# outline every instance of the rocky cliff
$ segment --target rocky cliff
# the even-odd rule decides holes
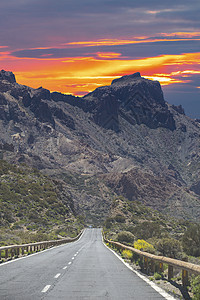
[[[172,106],[166,103],[159,82],[147,80],[141,77],[139,73],[114,80],[110,86],[101,87],[81,98],[57,93],[51,93],[42,87],[35,89],[17,84],[13,72],[0,71],[0,145],[1,157],[11,162],[28,164],[39,169],[44,173],[64,182],[70,195],[74,199],[76,208],[79,212],[83,212],[92,223],[95,219],[100,222],[108,211],[112,197],[116,194],[122,194],[131,200],[138,200],[152,207],[178,216],[197,220],[200,215],[199,197],[200,165],[200,123],[187,117],[181,107]]]

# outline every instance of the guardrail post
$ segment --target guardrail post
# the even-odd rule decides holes
[[[172,265],[168,265],[168,280],[172,280],[170,279],[173,278],[173,266]]]
[[[188,286],[189,284],[188,275],[188,271],[183,269],[182,272],[182,282],[183,286]]]
[[[21,247],[21,252],[23,256],[24,254],[24,247]]]
[[[153,260],[151,260],[151,267],[150,268],[152,273],[155,273],[155,261]]]
[[[5,252],[5,259],[8,259],[8,249],[6,249]]]
[[[20,248],[18,246],[17,251],[17,256],[19,256],[20,252]]]
[[[11,248],[11,257],[12,259],[15,255],[15,249]]]
[[[142,256],[140,256],[139,261],[139,265],[142,270],[144,269],[144,257]]]
[[[159,272],[162,273],[164,271],[163,264],[162,262],[159,262]]]
[[[148,274],[148,258],[146,257],[144,257],[144,269]]]
[[[1,249],[0,251],[0,261],[1,259]]]

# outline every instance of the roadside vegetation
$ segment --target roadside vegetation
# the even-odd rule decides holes
[[[31,242],[35,242],[44,240],[61,238],[67,236],[75,236],[83,226],[81,217],[75,215],[72,200],[63,193],[61,185],[57,182],[50,179],[41,173],[36,169],[32,169],[24,165],[12,165],[0,159],[0,245],[17,244]]]
[[[121,196],[114,199],[111,208],[110,216],[106,220],[104,226],[104,233],[107,239],[113,240],[133,247],[146,252],[191,262],[191,263],[200,264],[200,224],[191,222],[184,220],[175,219],[145,206],[136,201],[130,201]],[[189,290],[193,298],[191,299],[200,300],[200,276],[192,276],[190,279],[190,285]],[[155,272],[151,280],[159,280],[167,277],[167,268],[162,275]],[[134,255],[124,250],[121,254],[123,258],[134,261]],[[181,275],[178,271],[174,276],[173,280],[181,283]],[[136,261],[136,265],[141,263]]]

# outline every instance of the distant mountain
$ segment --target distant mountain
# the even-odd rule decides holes
[[[107,214],[113,198],[116,194],[123,195],[132,201],[137,200],[148,206],[175,216],[190,219],[199,220],[200,214],[200,123],[186,116],[182,107],[168,104],[164,99],[163,93],[159,82],[145,79],[137,73],[114,80],[110,86],[101,87],[81,98],[49,91],[41,87],[36,89],[17,84],[13,73],[1,70],[0,75],[0,146],[1,156],[10,162],[17,163],[24,163],[37,168],[65,184],[69,194],[74,200],[76,212],[84,212],[88,221],[101,223]]]

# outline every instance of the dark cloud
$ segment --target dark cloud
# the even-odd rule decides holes
[[[112,52],[121,53],[122,55],[121,59],[127,58],[128,59],[135,59],[145,57],[149,57],[161,55],[175,55],[185,53],[189,53],[198,52],[200,48],[200,40],[192,41],[162,41],[146,43],[138,44],[121,45],[109,46],[103,46],[72,48],[72,47],[64,49],[44,49],[24,50],[16,51],[12,53],[12,55],[18,57],[39,58],[47,56],[51,53],[51,58],[59,58],[89,56],[96,56],[96,53],[101,52]]]
[[[195,0],[189,2],[185,0],[178,0],[174,1],[170,0],[166,2],[158,0],[149,1],[119,0],[61,0],[57,1],[53,0],[12,0],[6,1],[4,0],[0,2],[0,25],[3,29],[0,33],[0,42],[13,48],[21,48],[39,46],[61,41],[63,42],[88,39],[117,37],[130,37],[136,35],[154,34],[156,32],[166,32],[187,30],[194,30],[199,24],[199,17],[200,2]],[[155,14],[148,13],[148,11],[155,11]],[[194,22],[198,23],[195,26]]]

